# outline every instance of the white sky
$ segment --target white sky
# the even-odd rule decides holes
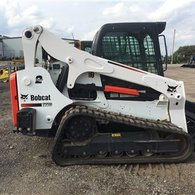
[[[172,48],[173,32],[176,28],[176,33],[175,50],[180,46],[187,45],[195,45],[195,0],[125,0],[105,0],[107,1],[99,0],[55,0],[0,0],[0,35],[17,36],[21,36],[23,30],[32,25],[40,24],[47,28],[61,37],[72,38],[72,34],[74,34],[74,38],[84,40],[92,40],[95,33],[103,24],[111,22],[135,22],[166,21],[167,23],[166,29],[163,34],[167,37],[168,50],[170,54]]]

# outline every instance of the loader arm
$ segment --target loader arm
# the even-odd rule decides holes
[[[50,32],[40,26],[36,26],[27,29],[24,31],[22,39],[24,47],[25,68],[26,70],[35,67],[35,61],[36,47],[38,43],[43,47],[45,51],[54,58],[67,64],[68,64],[69,68],[67,83],[67,87],[72,90],[78,77],[84,73],[89,72],[96,73],[107,76],[148,87],[153,89],[163,94],[160,101],[168,101],[169,103],[168,112],[170,117],[170,121],[177,126],[183,128],[187,133],[187,129],[185,115],[185,97],[184,86],[182,81],[177,81],[163,77],[131,67],[115,62],[100,58],[92,55],[88,53],[77,49],[67,43],[54,35]]]

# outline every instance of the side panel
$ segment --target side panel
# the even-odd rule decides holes
[[[165,120],[169,121],[168,108],[168,101],[159,100],[151,101],[139,101],[141,102],[135,101],[123,101],[109,100],[109,106],[107,109],[108,111],[121,113],[134,116],[148,119],[159,120]]]
[[[49,129],[51,128],[55,118],[58,113],[65,107],[70,104],[72,104],[72,100],[71,100],[58,91],[51,78],[49,74],[45,69],[38,67],[34,68],[30,68],[20,71],[17,72],[17,85],[19,93],[18,95],[19,109],[28,108],[32,108],[36,109],[36,129]]]

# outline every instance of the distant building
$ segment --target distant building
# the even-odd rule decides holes
[[[19,58],[23,58],[24,54],[23,56],[22,42],[22,38],[20,37],[13,37],[1,36],[0,34],[0,59],[8,59]]]
[[[2,59],[3,55],[3,42],[1,38],[0,39],[0,59]]]

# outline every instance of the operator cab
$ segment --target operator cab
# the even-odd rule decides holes
[[[157,74],[163,76],[163,69],[159,41],[159,37],[165,28],[166,24],[165,22],[151,22],[149,23],[112,23],[103,25],[99,31],[95,35],[92,46],[92,54],[100,57],[114,61],[134,67],[145,71]],[[165,51],[167,50],[165,41]],[[166,56],[167,56],[167,52],[165,52]]]

